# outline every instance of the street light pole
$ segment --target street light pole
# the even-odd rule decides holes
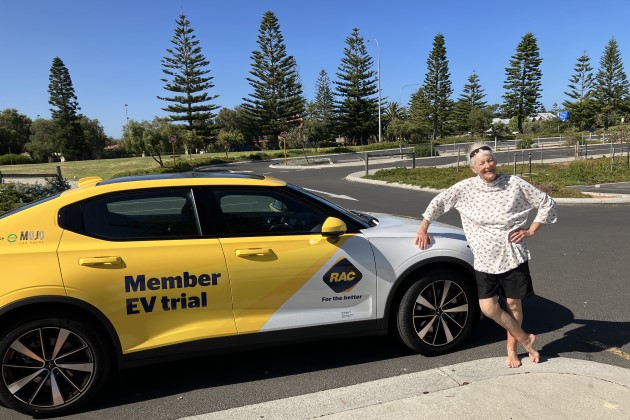
[[[382,142],[381,116],[381,88],[380,65],[380,45],[377,39],[371,39],[376,43],[377,47],[377,67],[378,89],[378,139],[379,143]]]
[[[128,104],[125,104],[125,109],[126,121],[127,125],[129,123],[128,110]]]

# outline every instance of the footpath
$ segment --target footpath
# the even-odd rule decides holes
[[[502,356],[453,365],[300,396],[292,397],[190,417],[186,420],[208,420],[345,419],[424,419],[439,420],[470,419],[474,420],[499,419],[630,419],[630,370],[615,366],[569,358],[544,359],[538,364],[531,363],[526,356],[520,368],[508,369]]]

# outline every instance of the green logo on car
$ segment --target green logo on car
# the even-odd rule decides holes
[[[17,239],[17,235],[15,234],[9,234],[7,238],[8,242],[15,242]]]

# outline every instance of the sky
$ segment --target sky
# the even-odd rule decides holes
[[[627,72],[630,64],[630,33],[627,29],[630,4],[628,0],[517,1],[491,0],[411,0],[407,1],[337,0],[296,1],[292,0],[106,0],[0,0],[0,110],[12,108],[31,118],[50,118],[48,80],[53,58],[60,57],[69,71],[82,114],[99,121],[109,136],[119,140],[127,118],[140,121],[168,115],[160,109],[167,104],[156,97],[171,95],[164,88],[161,60],[170,48],[179,15],[185,13],[199,41],[215,86],[208,93],[220,96],[212,102],[220,107],[235,108],[253,91],[247,80],[263,14],[270,10],[277,16],[288,54],[294,56],[298,65],[306,99],[314,100],[316,81],[321,70],[326,70],[331,80],[335,81],[346,43],[354,28],[358,28],[369,53],[380,68],[382,99],[407,105],[410,96],[423,83],[434,38],[439,33],[444,34],[454,99],[458,99],[469,76],[476,71],[489,104],[502,103],[505,69],[524,35],[531,31],[537,39],[542,61],[542,102],[547,110],[567,99],[565,92],[578,57],[586,51],[596,72],[606,44],[614,37],[618,43]]]

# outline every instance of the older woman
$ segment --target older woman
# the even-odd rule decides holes
[[[534,293],[528,263],[530,255],[524,239],[534,235],[543,224],[555,223],[557,218],[556,203],[548,195],[517,176],[496,173],[496,160],[491,148],[487,144],[476,143],[470,148],[469,157],[470,168],[477,176],[459,182],[436,196],[427,207],[415,240],[416,245],[423,249],[430,245],[431,239],[427,232],[430,223],[451,209],[456,209],[460,214],[463,228],[474,256],[474,265],[479,297],[479,304],[483,314],[492,319],[507,330],[507,366],[513,368],[521,366],[517,348],[519,342],[529,354],[530,361],[539,363],[540,356],[535,348],[536,336],[525,332],[521,327],[523,320],[522,299]],[[537,212],[532,224],[527,228],[528,214],[534,208]],[[506,311],[499,305],[499,296],[506,297]]]

